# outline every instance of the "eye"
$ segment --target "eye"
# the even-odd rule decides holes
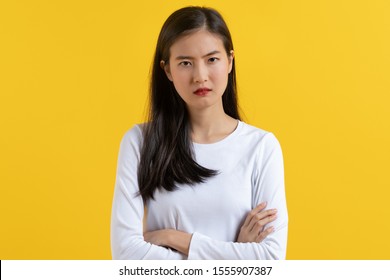
[[[190,61],[182,61],[178,64],[181,66],[188,67],[192,65]]]
[[[218,61],[220,59],[216,57],[212,57],[208,59],[209,64],[210,63],[214,63]]]

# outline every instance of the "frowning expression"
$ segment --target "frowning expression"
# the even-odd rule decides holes
[[[196,31],[178,39],[170,48],[170,58],[168,63],[161,62],[169,80],[173,82],[176,90],[186,104],[189,110],[201,110],[207,108],[222,107],[222,96],[227,86],[228,80],[228,76],[232,69],[233,61],[233,51],[227,52],[220,37],[204,29],[201,29]]]

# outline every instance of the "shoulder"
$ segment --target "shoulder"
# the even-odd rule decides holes
[[[125,132],[122,138],[121,142],[121,146],[122,148],[127,147],[137,147],[138,149],[141,147],[143,140],[143,131],[145,124],[141,123],[143,124],[136,124]]]
[[[264,171],[266,167],[268,171],[272,170],[277,170],[274,172],[283,172],[283,154],[281,146],[277,138],[273,133],[260,128],[255,127],[244,123],[243,133],[245,133],[249,139],[247,151],[251,156],[253,155],[255,159],[255,170],[259,170]],[[245,142],[243,138],[241,142]],[[255,173],[258,175],[261,173]]]
[[[254,145],[269,149],[278,148],[280,148],[280,144],[274,133],[265,130],[251,125],[244,122],[239,123],[241,126],[240,133],[239,133],[241,137],[245,137],[246,138]]]
[[[122,140],[138,140],[143,138],[143,131],[145,124],[143,123],[139,124],[137,124],[133,125],[130,129],[127,130],[123,136]]]

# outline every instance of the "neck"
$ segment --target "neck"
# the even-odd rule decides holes
[[[197,143],[211,143],[216,142],[224,138],[230,134],[234,131],[237,125],[237,121],[229,116],[225,113],[221,104],[220,108],[217,111],[216,108],[208,108],[201,110],[194,111],[196,110],[189,111],[190,120],[191,126],[191,136],[193,141]]]

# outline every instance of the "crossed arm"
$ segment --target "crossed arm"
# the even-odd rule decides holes
[[[273,221],[277,218],[277,209],[264,210],[266,206],[266,202],[263,202],[249,212],[240,230],[237,240],[237,242],[243,243],[254,242],[259,243],[265,239],[270,234],[275,230],[272,226],[266,227],[267,224]],[[188,255],[192,236],[192,234],[174,229],[163,229],[154,231],[144,232],[144,240],[155,245],[172,248],[185,255]]]
[[[268,201],[268,206],[278,210],[278,218],[275,211],[265,210],[267,205],[261,204],[248,213],[244,222],[239,230],[237,239],[233,242],[218,240],[198,232],[183,232],[172,229],[165,229],[148,232],[143,232],[144,205],[141,197],[135,195],[138,191],[137,184],[137,172],[134,164],[139,158],[139,147],[141,143],[141,131],[137,128],[130,131],[122,140],[118,161],[117,176],[112,209],[111,230],[111,241],[112,255],[114,259],[248,259],[285,259],[287,240],[287,226],[288,220],[285,199],[282,154],[276,139],[269,134],[268,140],[270,147],[263,156],[261,165],[265,171],[258,178],[254,183],[257,187],[253,189],[253,204]],[[275,227],[271,228],[270,223]]]

